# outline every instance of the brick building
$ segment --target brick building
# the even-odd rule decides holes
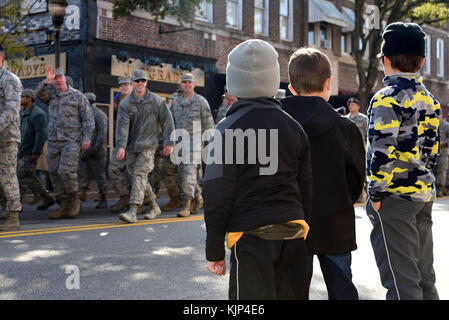
[[[287,88],[288,82],[287,66],[290,55],[300,47],[309,45],[323,50],[331,59],[333,70],[332,96],[330,102],[336,107],[344,105],[348,97],[355,95],[358,87],[358,78],[354,59],[350,56],[351,34],[354,27],[354,0],[215,0],[210,3],[202,3],[201,8],[195,12],[195,23],[181,27],[175,18],[167,17],[156,24],[149,13],[141,11],[133,12],[131,16],[114,20],[112,16],[113,0],[69,0],[70,5],[62,33],[61,51],[64,56],[63,66],[72,78],[75,87],[83,91],[94,91],[97,95],[97,100],[112,114],[112,100],[117,91],[117,76],[128,74],[135,68],[145,68],[150,78],[149,89],[167,99],[178,87],[180,75],[188,70],[195,74],[198,80],[197,92],[205,96],[214,110],[219,106],[221,96],[225,88],[225,72],[228,53],[239,43],[251,38],[259,38],[270,42],[278,52],[281,71],[281,88]],[[446,109],[449,102],[448,84],[449,76],[448,33],[447,28],[439,29],[424,27],[428,37],[428,58],[422,73],[426,85]],[[27,22],[35,31],[26,44],[33,46],[42,64],[51,63],[54,46],[45,41],[45,31],[52,26],[45,0],[41,0],[41,9],[31,15]],[[25,87],[33,87],[45,77],[45,72],[31,77],[25,76],[21,72]],[[383,72],[380,69],[375,91],[382,85]]]

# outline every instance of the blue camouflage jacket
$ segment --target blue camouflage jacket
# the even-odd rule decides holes
[[[390,196],[413,201],[426,202],[435,200],[434,175],[432,171],[436,163],[439,151],[439,124],[440,104],[425,87],[419,73],[397,73],[385,77],[383,81],[385,87],[376,93],[372,99],[368,111],[368,136],[367,159],[368,194],[372,201],[379,201],[386,196]]]

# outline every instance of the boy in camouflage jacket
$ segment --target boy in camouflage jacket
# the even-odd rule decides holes
[[[425,34],[417,24],[409,23],[392,23],[385,28],[380,55],[386,76],[383,81],[386,86],[376,93],[370,103],[368,114],[367,176],[369,181],[368,192],[367,213],[373,225],[371,240],[383,286],[387,289],[387,299],[438,299],[433,264],[432,219],[431,215],[433,202],[435,198],[435,178],[432,172],[436,162],[439,150],[439,137],[438,133],[440,104],[425,87],[419,73],[424,63],[425,51]]]

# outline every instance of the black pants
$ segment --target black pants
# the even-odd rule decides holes
[[[231,256],[230,260],[231,264],[229,293],[229,300],[248,300],[297,299],[308,300],[307,263],[307,253],[304,239],[284,240],[264,240],[252,235],[244,234],[240,240],[235,244],[231,251]]]

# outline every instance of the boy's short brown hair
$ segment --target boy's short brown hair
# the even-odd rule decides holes
[[[331,63],[328,57],[318,49],[312,48],[301,48],[291,55],[288,67],[289,79],[291,85],[298,94],[303,93],[323,92],[325,82],[331,75]]]
[[[390,59],[392,68],[397,69],[402,72],[411,73],[415,73],[419,71],[421,67],[422,59],[423,61],[424,57],[416,54],[400,54],[398,55],[387,56]]]

